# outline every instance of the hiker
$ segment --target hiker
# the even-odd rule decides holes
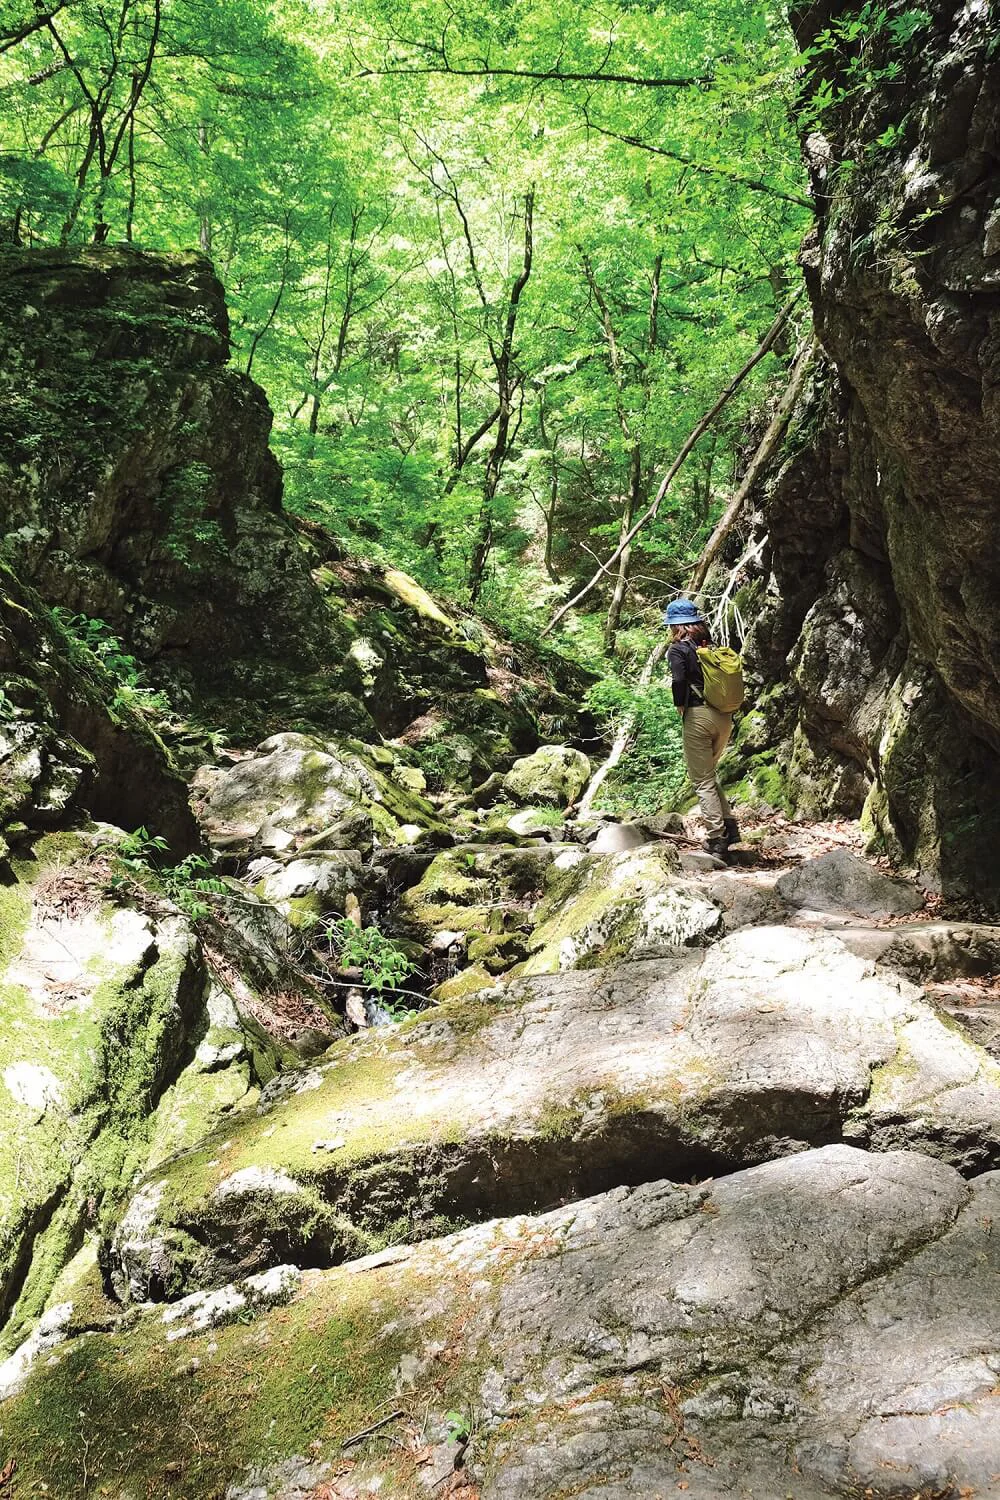
[[[734,704],[728,712],[706,701],[705,675],[698,648],[712,648],[711,636],[703,616],[690,600],[679,599],[669,603],[664,619],[673,637],[666,656],[670,668],[673,700],[683,717],[683,744],[685,761],[690,779],[696,791],[707,829],[706,851],[725,862],[731,844],[739,841],[739,830],[717,776],[717,767],[731,735],[734,711],[742,699],[742,678],[740,674],[739,686],[715,695],[718,702]],[[739,672],[739,659],[734,652],[718,652],[712,656],[725,654],[735,662],[734,674]]]

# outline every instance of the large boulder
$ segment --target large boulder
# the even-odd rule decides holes
[[[449,1003],[393,1031],[340,1043],[308,1070],[286,1075],[267,1088],[259,1108],[175,1163],[166,1162],[144,1182],[109,1251],[118,1293],[141,1300],[219,1284],[281,1260],[325,1264],[359,1252],[359,1246],[440,1232],[441,1223],[522,1210],[653,1174],[680,1177],[724,1169],[844,1138],[884,1149],[912,1144],[970,1171],[1000,1163],[1000,1074],[989,1058],[936,1015],[906,981],[878,974],[830,935],[783,928],[749,928],[725,938],[708,952],[678,949],[671,958],[530,979]]]
[[[395,781],[374,761],[377,749],[365,754],[361,747],[285,731],[271,736],[234,764],[204,766],[194,778],[194,806],[208,840],[216,846],[245,851],[256,848],[281,853],[293,851],[305,844],[313,850],[356,846],[370,848],[374,831],[384,843],[406,842],[403,827],[441,827],[429,802]]]
[[[49,601],[107,622],[177,700],[193,703],[215,724],[262,726],[282,703],[324,726],[357,732],[372,722],[358,700],[361,683],[349,664],[350,629],[325,603],[310,575],[309,560],[292,525],[280,513],[281,475],[268,443],[272,416],[260,388],[228,365],[229,331],[223,292],[208,260],[193,254],[160,255],[111,245],[4,251],[0,293],[0,383],[11,396],[12,427],[0,487],[7,546],[21,575]]]
[[[539,804],[566,807],[575,803],[590,779],[591,771],[589,759],[582,752],[563,745],[543,745],[531,755],[517,760],[503,779],[503,788],[513,801],[527,805]]]
[[[521,847],[460,844],[435,856],[417,883],[403,893],[391,916],[395,929],[407,937],[433,946],[442,933],[452,933],[472,943],[499,944],[516,938],[523,956],[539,900],[554,867],[567,852],[563,846],[546,845]]]
[[[573,852],[566,860],[567,869],[553,871],[546,897],[537,910],[529,956],[518,972],[530,975],[597,966],[625,959],[640,959],[669,954],[687,946],[705,945],[722,931],[721,909],[702,892],[678,880],[679,860],[675,849],[663,843],[648,843],[619,854],[596,855]]]
[[[565,1495],[627,1500],[682,1493],[697,1500],[743,1495],[823,1500],[830,1496],[995,1495],[1000,1461],[997,1381],[1000,1178],[993,1173],[969,1185],[949,1166],[906,1152],[875,1155],[833,1145],[695,1186],[656,1182],[626,1187],[534,1217],[497,1220],[446,1238],[279,1284],[290,1305],[271,1311],[247,1282],[173,1308],[148,1310],[111,1334],[88,1334],[57,1346],[70,1314],[54,1316],[45,1360],[24,1358],[17,1373],[23,1392],[4,1404],[4,1439],[22,1482],[70,1497],[79,1493],[79,1458],[63,1424],[83,1424],[89,1481],[125,1500],[141,1500],[165,1474],[181,1478],[185,1493],[262,1499],[312,1494],[415,1496],[433,1487],[488,1500]],[[107,1386],[121,1377],[123,1356],[132,1377],[129,1402],[108,1403]],[[210,1327],[216,1313],[241,1304],[228,1331]]]
[[[258,873],[256,869],[252,871],[257,877],[256,892],[264,900],[274,904],[296,927],[328,914],[345,912],[348,896],[360,888],[362,857],[358,850],[315,851],[303,857],[293,858],[285,864],[271,860],[260,861],[266,867]]]
[[[844,913],[875,918],[912,914],[923,905],[923,897],[912,885],[885,875],[861,858],[844,849],[834,849],[801,865],[779,877],[776,886],[777,894],[791,906],[816,911]]]

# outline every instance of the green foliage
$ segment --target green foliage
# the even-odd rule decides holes
[[[193,920],[198,920],[208,915],[211,906],[203,898],[207,895],[228,895],[226,883],[213,875],[210,859],[197,854],[190,854],[175,865],[163,864],[162,857],[170,848],[165,839],[140,826],[116,845],[113,856],[114,871],[110,881],[110,889],[119,891],[133,883],[141,885],[151,884],[161,890]]]
[[[810,70],[810,95],[803,120],[805,126],[820,124],[827,113],[855,93],[870,95],[901,77],[907,50],[932,23],[933,17],[926,9],[878,0],[866,0],[857,10],[839,15],[819,34],[804,59]],[[893,124],[872,143],[875,150],[884,149],[896,143],[901,128]]]
[[[599,800],[601,806],[618,815],[634,813],[650,814],[674,808],[682,801],[687,780],[682,741],[682,723],[668,686],[655,683],[644,689],[636,690],[620,680],[608,678],[597,684],[588,694],[587,705],[611,734],[626,720],[634,719],[633,740],[627,752],[604,784]]]
[[[148,686],[142,667],[129,652],[105,620],[71,612],[57,605],[52,611],[53,617],[71,650],[96,660],[115,683],[115,701],[155,717],[169,712],[169,704],[165,695]]]
[[[128,869],[138,872],[144,872],[151,867],[152,857],[168,851],[168,843],[162,836],[151,835],[146,827],[141,826],[123,838],[116,847],[116,856],[119,862]]]
[[[224,896],[229,893],[225,882],[213,875],[211,862],[203,856],[190,854],[177,864],[163,868],[160,872],[160,878],[168,895],[193,921],[208,915],[211,908],[202,898],[208,894]]]
[[[336,917],[324,923],[324,934],[334,952],[338,953],[342,967],[359,968],[364,985],[380,994],[386,989],[393,989],[402,983],[413,970],[414,964],[401,947],[385,935],[374,924],[361,928],[348,917]]]
[[[213,565],[226,555],[226,540],[218,521],[205,513],[205,501],[215,479],[212,469],[204,463],[191,462],[174,470],[164,483],[160,501],[169,513],[169,523],[162,542],[169,555],[196,575],[210,572]]]
[[[471,1434],[472,1428],[470,1420],[463,1412],[456,1410],[449,1410],[444,1415],[444,1421],[448,1438],[454,1442],[466,1442]]]
[[[235,363],[263,384],[275,412],[274,447],[285,469],[286,505],[331,527],[354,550],[399,564],[445,597],[465,598],[478,542],[489,544],[484,594],[499,617],[532,637],[548,610],[613,547],[629,506],[644,504],[684,437],[755,344],[796,277],[795,253],[809,213],[794,127],[801,68],[781,6],[698,0],[685,7],[623,6],[611,15],[594,0],[522,0],[500,7],[472,0],[457,21],[449,0],[281,0],[125,0],[75,0],[38,27],[29,0],[11,0],[10,43],[0,50],[0,236],[31,244],[125,239],[168,250],[198,245],[213,256],[228,289]],[[778,353],[766,360],[688,463],[655,524],[634,544],[625,625],[641,612],[644,596],[676,585],[726,499],[753,408],[783,365]],[[228,545],[209,504],[207,454],[165,476],[165,553],[205,582]],[[500,351],[525,250],[526,202],[534,189],[533,259],[517,305],[505,379],[510,427],[502,435]],[[923,12],[866,6],[859,24],[889,45],[904,45]],[[95,378],[78,394],[95,450],[123,399]],[[0,422],[25,460],[47,452],[35,415],[12,400]],[[585,621],[566,632],[572,651],[600,658],[600,631]],[[164,319],[162,337],[190,338],[186,319]],[[157,373],[135,360],[137,388]],[[832,27],[832,46],[861,45]]]

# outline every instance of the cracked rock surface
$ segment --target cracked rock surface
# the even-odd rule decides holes
[[[924,1003],[915,987],[855,956],[831,933],[762,926],[734,933],[704,953],[679,951],[670,959],[515,981],[507,989],[443,1006],[421,1021],[338,1044],[310,1070],[277,1081],[256,1110],[224,1126],[226,1132],[156,1169],[139,1190],[141,1202],[154,1204],[137,1236],[129,1213],[111,1249],[112,1278],[120,1296],[154,1300],[217,1285],[284,1260],[326,1266],[394,1239],[419,1238],[500,1212],[534,1211],[617,1184],[727,1170],[847,1138],[882,1150],[913,1145],[969,1173],[1000,1160],[1000,1091],[996,1064]]]
[[[180,1351],[166,1340],[161,1313],[150,1308],[124,1332],[88,1336],[61,1345],[4,1412],[15,1436],[39,1429],[33,1396],[45,1379],[50,1401],[71,1400],[84,1412],[123,1353],[146,1388],[167,1390],[178,1430],[171,1443],[149,1423],[137,1432],[130,1462],[157,1443],[160,1462],[183,1452],[183,1470],[203,1494],[222,1471],[230,1500],[315,1493],[356,1500],[376,1492],[405,1498],[426,1492],[419,1475],[431,1449],[406,1446],[416,1412],[426,1435],[457,1412],[470,1414],[451,1484],[487,1500],[577,1495],[622,1500],[684,1492],[698,1500],[735,1496],[820,1500],[820,1496],[996,1495],[1000,1456],[996,1387],[1000,1361],[1000,1241],[992,1231],[1000,1203],[1000,1177],[992,1172],[969,1184],[952,1167],[911,1152],[871,1154],[838,1144],[800,1153],[694,1187],[658,1182],[620,1188],[534,1218],[497,1220],[421,1246],[405,1247],[304,1278],[281,1311],[264,1310],[223,1332],[192,1326],[183,1342],[184,1379],[168,1379]],[[233,1367],[254,1373],[255,1401],[266,1411],[292,1369],[311,1370],[296,1411],[304,1458],[267,1457],[245,1447],[252,1414],[230,1409]],[[106,1425],[98,1424],[90,1471],[126,1500],[139,1495]],[[396,1441],[355,1435],[384,1418]],[[354,1438],[349,1464],[339,1445]],[[310,1486],[294,1489],[308,1465]],[[353,1371],[345,1394],[343,1359]]]

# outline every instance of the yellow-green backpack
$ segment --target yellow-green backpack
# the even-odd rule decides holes
[[[745,695],[741,656],[727,646],[697,647],[697,654],[704,678],[703,700],[719,712],[734,713],[743,703]]]

